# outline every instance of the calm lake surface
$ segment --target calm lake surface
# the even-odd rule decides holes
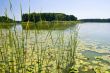
[[[79,30],[79,37],[83,39],[84,40],[97,41],[101,42],[101,43],[105,42],[103,43],[109,43],[110,41],[110,23],[82,23],[80,24],[79,25],[80,29]]]
[[[95,43],[100,46],[105,45],[110,45],[110,23],[80,23],[78,24],[79,28],[79,32],[78,30],[79,36],[78,35],[79,38],[80,39],[88,43]],[[64,33],[68,35],[70,34],[70,28],[74,30],[74,27],[75,26],[71,27],[65,30],[63,30]],[[55,34],[61,32],[59,31],[63,32],[60,30],[54,30],[52,31],[54,36]],[[23,28],[19,25],[17,25],[16,28],[18,31],[21,31],[22,29]],[[45,32],[49,30],[42,30],[40,30]]]

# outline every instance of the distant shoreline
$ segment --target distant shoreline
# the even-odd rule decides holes
[[[106,23],[104,22],[108,23],[106,22],[110,23],[110,19],[81,19],[78,21],[83,22],[99,22]]]

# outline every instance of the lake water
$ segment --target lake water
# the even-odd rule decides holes
[[[92,40],[103,41],[110,42],[110,38],[109,40],[110,36],[110,23],[81,23],[77,24],[79,25],[79,37],[84,39],[87,40]],[[20,30],[18,31],[22,30],[22,26],[18,25],[16,26],[17,30]],[[73,26],[73,28],[74,28],[74,27]],[[64,31],[65,31],[65,30],[64,29]]]
[[[99,47],[104,45],[108,45],[109,47],[110,43],[110,23],[79,23],[78,25],[79,29],[78,34],[79,32],[79,37],[78,35],[79,39],[80,39],[90,44],[93,43],[97,44]],[[61,30],[63,31],[60,30],[54,30],[52,31],[53,33],[54,36],[55,34],[61,32],[59,31],[63,32],[62,31],[66,34],[69,35],[70,35],[70,28],[74,30],[74,26],[69,28],[68,28],[65,30]],[[18,31],[22,31],[22,26],[21,25],[17,25],[16,28]],[[49,31],[47,30],[40,30],[44,32]]]
[[[86,53],[86,51],[91,50],[89,51],[90,55],[92,55],[95,51],[95,56],[99,56],[99,53],[110,53],[110,23],[81,23],[77,24],[77,25],[79,29],[78,32],[78,36],[79,40],[83,41],[82,43],[85,47],[84,46],[85,53],[84,50],[82,53],[87,57],[88,57],[88,53]],[[49,42],[50,39],[52,37],[53,40],[52,40],[55,45],[56,42],[57,47],[61,46],[58,44],[61,43],[56,40],[60,38],[57,37],[60,37],[61,38],[63,34],[64,39],[65,43],[64,41],[65,46],[69,44],[68,43],[71,39],[70,40],[71,36],[71,33],[75,32],[74,31],[75,26],[68,28],[64,30],[50,30],[52,31],[48,30],[39,30],[39,33],[37,39],[38,37],[37,41],[40,42]],[[34,44],[36,38],[35,37],[35,30],[30,30],[29,32],[30,34],[29,39],[31,40],[28,40],[30,45]],[[18,36],[20,36],[22,31],[23,30],[21,25],[18,24],[16,27],[17,33],[18,31]],[[48,40],[47,38],[48,41],[45,41],[45,39],[46,39],[48,35],[49,35],[51,34],[51,36],[49,36]],[[52,42],[51,44],[49,43],[49,45],[52,45]],[[45,47],[48,45],[43,46]],[[14,30],[14,28],[11,29]],[[82,46],[79,47],[82,48]],[[89,57],[93,58],[91,56]],[[100,56],[102,56],[101,54]],[[94,49],[96,50],[93,50]],[[98,50],[99,49],[101,50]]]
[[[83,66],[87,66],[87,68],[90,64],[94,69],[97,66],[106,68],[107,70],[110,69],[110,23],[80,23],[76,25],[79,28],[78,33],[78,46],[76,52],[77,55],[76,56],[78,61],[75,62],[80,62],[81,60],[81,65]],[[18,39],[17,40],[19,41],[19,45],[22,45],[22,38],[22,29],[24,34],[23,35],[24,40],[23,43],[27,42],[25,43],[27,44],[23,44],[24,46],[25,45],[24,47],[32,49],[32,46],[35,46],[37,40],[37,42],[38,46],[36,47],[43,48],[54,49],[58,49],[58,51],[63,48],[65,51],[65,47],[67,52],[68,50],[68,46],[71,46],[70,42],[68,42],[73,40],[73,39],[71,40],[71,36],[73,35],[75,30],[75,26],[71,26],[71,27],[64,30],[28,30],[30,31],[24,30],[22,28],[22,26],[18,24],[17,26],[16,24],[16,32],[14,32],[14,35],[17,35]],[[2,42],[8,38],[3,37],[4,36],[8,33],[9,33],[9,30],[5,29],[3,29],[3,33],[2,40],[1,38],[0,42],[4,43]],[[13,26],[11,29],[12,33],[14,29],[14,27]],[[37,36],[34,35],[36,35],[35,32],[37,31]],[[94,73],[96,72],[92,72],[90,73]],[[81,73],[83,73],[82,71]],[[25,39],[26,38],[28,39]]]
[[[102,43],[104,42],[109,43],[110,41],[110,23],[83,23],[79,24],[80,29],[79,30],[79,32],[80,36],[78,36],[85,40],[92,40],[90,41],[94,40],[92,41],[98,41]]]

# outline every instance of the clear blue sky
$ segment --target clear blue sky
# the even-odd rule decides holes
[[[79,18],[77,19],[90,18],[110,18],[110,0],[30,0],[31,13],[32,12],[55,12],[59,13],[72,14],[76,16],[77,17]],[[11,0],[13,9],[12,10],[14,11],[12,11],[14,14],[16,18],[16,20],[20,20],[20,1],[21,1],[22,5],[22,7],[23,13],[27,13],[29,10],[29,0],[16,0]],[[4,15],[4,14],[6,8],[8,12],[8,16],[11,18],[13,18],[11,11],[10,12],[9,0],[0,0],[0,16]]]

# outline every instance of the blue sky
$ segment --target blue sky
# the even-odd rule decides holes
[[[110,18],[110,0],[30,0],[30,8],[31,6],[30,11],[33,12],[53,12],[62,13],[76,15],[74,16],[78,17],[78,19],[91,18]],[[11,18],[13,18],[12,14],[14,14],[16,18],[16,20],[20,20],[21,19],[20,14],[20,2],[22,3],[22,7],[23,13],[28,13],[29,9],[29,0],[11,0],[12,4],[12,13],[10,10],[9,0],[0,0],[0,16],[4,15],[5,10],[7,9],[8,15]]]

